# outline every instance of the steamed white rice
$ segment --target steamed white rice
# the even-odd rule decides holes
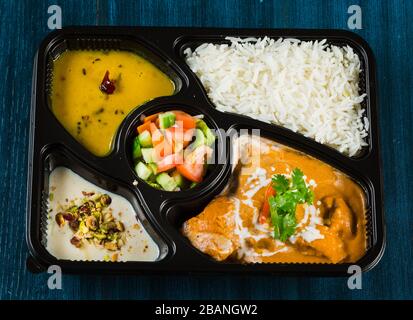
[[[186,61],[202,82],[211,100],[219,110],[243,114],[262,121],[277,124],[314,139],[320,143],[328,145],[349,156],[355,155],[362,147],[367,145],[365,139],[368,133],[368,121],[360,105],[366,95],[359,93],[360,60],[350,46],[340,47],[326,44],[326,40],[320,41],[301,41],[297,39],[281,39],[275,40],[266,37],[262,39],[249,38],[245,39],[227,38],[232,43],[219,45],[208,43],[203,44],[192,52],[190,48],[185,51]]]

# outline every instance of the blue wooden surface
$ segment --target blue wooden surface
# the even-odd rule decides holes
[[[338,299],[413,298],[412,246],[413,234],[413,214],[412,210],[413,186],[412,154],[413,134],[412,116],[413,106],[412,90],[413,64],[413,1],[352,0],[338,1],[274,1],[270,0],[242,1],[221,0],[207,1],[117,1],[113,0],[79,1],[29,1],[1,0],[0,5],[0,165],[0,299],[109,299],[127,298],[154,299],[158,298],[289,299],[303,298]],[[386,215],[388,236],[386,253],[379,265],[363,277],[363,289],[350,291],[347,287],[345,279],[218,276],[85,276],[63,276],[63,290],[48,290],[47,275],[33,275],[26,271],[25,264],[27,251],[24,239],[25,223],[26,172],[32,61],[39,42],[49,31],[47,27],[47,7],[57,3],[62,8],[63,25],[126,25],[224,27],[307,28],[347,28],[347,7],[352,4],[360,4],[363,15],[363,30],[356,31],[369,42],[377,58],[380,105],[380,119]]]

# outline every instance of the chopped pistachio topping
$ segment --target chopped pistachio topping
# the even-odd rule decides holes
[[[71,201],[69,205],[61,208],[61,212],[56,213],[55,220],[59,227],[63,227],[67,222],[74,234],[70,241],[75,247],[80,248],[85,241],[87,241],[111,251],[118,251],[126,242],[126,237],[124,224],[114,218],[112,209],[109,207],[112,201],[111,197],[106,194],[96,194],[93,192],[88,192],[82,191],[83,197],[80,205],[76,205]]]

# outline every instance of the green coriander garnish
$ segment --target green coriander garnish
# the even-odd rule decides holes
[[[269,198],[271,221],[274,228],[274,238],[284,242],[295,233],[297,223],[295,215],[297,205],[305,203],[313,204],[314,194],[306,185],[304,180],[303,173],[300,169],[296,168],[292,172],[291,178],[287,178],[285,175],[279,174],[272,176],[272,186],[276,192],[276,195]]]

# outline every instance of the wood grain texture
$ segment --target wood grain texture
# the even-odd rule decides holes
[[[410,269],[413,262],[413,216],[411,212],[413,193],[412,177],[413,143],[412,114],[413,110],[412,85],[413,65],[410,61],[413,54],[413,1],[352,0],[344,1],[274,1],[270,0],[242,1],[229,0],[195,1],[162,0],[150,1],[117,1],[113,0],[77,1],[24,1],[2,0],[0,4],[0,63],[2,75],[0,82],[0,229],[0,299],[137,299],[186,298],[293,299],[304,298],[308,299],[413,298],[413,278]],[[347,28],[347,7],[352,4],[359,4],[363,11],[363,29],[357,32],[372,46],[377,61],[380,104],[380,120],[387,230],[387,247],[385,255],[377,267],[363,276],[363,290],[347,290],[346,279],[305,278],[213,276],[108,276],[64,275],[63,290],[50,291],[47,287],[47,274],[31,275],[25,268],[27,253],[25,242],[25,213],[27,148],[31,86],[32,61],[39,42],[47,33],[47,7],[52,4],[60,4],[63,14],[63,25],[90,25],[97,24],[120,25],[224,27],[297,28]]]

